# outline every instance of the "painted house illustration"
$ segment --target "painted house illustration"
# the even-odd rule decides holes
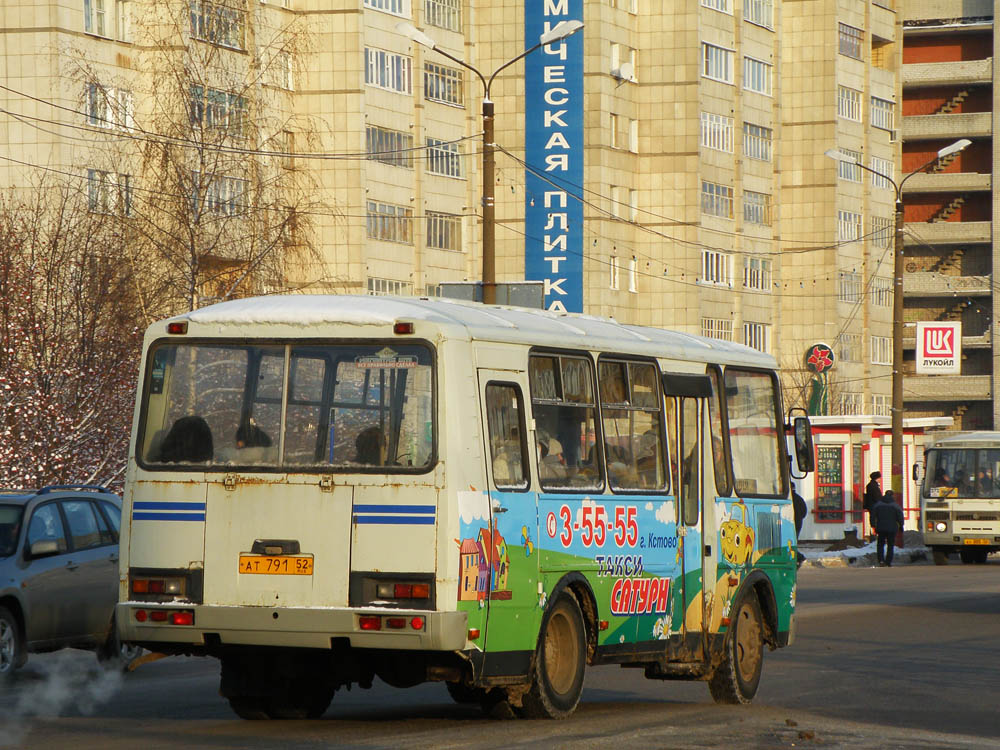
[[[480,529],[478,540],[485,554],[489,572],[491,598],[502,599],[510,598],[510,593],[507,589],[507,578],[509,566],[509,561],[505,539],[500,533],[495,520],[492,530],[485,528]]]
[[[458,601],[484,600],[488,597],[495,599],[511,599],[511,593],[507,588],[509,560],[506,542],[494,523],[493,529],[481,528],[476,539],[455,540],[460,546],[460,562],[458,596]]]
[[[483,557],[481,548],[477,541],[470,538],[460,541],[460,567],[458,601],[476,600],[482,597],[481,577],[480,572]]]

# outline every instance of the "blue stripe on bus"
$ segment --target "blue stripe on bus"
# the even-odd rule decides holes
[[[353,505],[353,509],[355,513],[374,513],[427,514],[434,515],[436,508],[434,505],[388,505],[366,504]]]
[[[171,521],[194,521],[205,522],[205,513],[185,513],[155,512],[133,512],[132,516],[133,520],[148,520]]]
[[[148,510],[179,510],[202,511],[206,510],[206,503],[202,502],[162,502],[140,501],[133,503],[133,509]]]
[[[365,515],[363,516],[355,515],[352,520],[356,524],[397,524],[420,525],[433,525],[436,519],[432,516],[391,516]]]

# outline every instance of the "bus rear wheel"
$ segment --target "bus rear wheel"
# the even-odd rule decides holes
[[[570,593],[564,592],[558,596],[544,616],[538,645],[536,650],[531,688],[522,698],[521,714],[527,718],[565,718],[575,710],[582,693],[587,652],[584,619],[578,602]]]
[[[710,676],[709,683],[710,692],[715,702],[726,704],[749,704],[756,694],[761,676],[764,650],[763,629],[760,607],[755,596],[751,594],[741,599],[731,620],[728,633],[724,643],[724,658]]]

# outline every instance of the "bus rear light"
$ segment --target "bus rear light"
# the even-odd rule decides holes
[[[479,638],[481,633],[480,629],[476,628],[472,628],[468,630],[468,640],[473,641]]]
[[[135,613],[135,618],[137,622],[146,622],[147,618],[147,614],[145,610],[137,610]]]
[[[411,597],[415,599],[426,599],[430,597],[430,584],[425,584],[416,583],[412,585],[412,590]]]
[[[385,623],[388,628],[397,629],[404,629],[406,626],[406,617],[389,617],[385,619]]]
[[[167,334],[181,335],[186,334],[188,330],[188,321],[175,321],[167,324]]]
[[[376,595],[381,599],[426,599],[430,598],[430,585],[425,583],[379,583],[376,588]]]
[[[378,616],[359,616],[359,625],[361,630],[376,631],[381,629],[381,618]]]
[[[398,335],[411,334],[414,332],[414,324],[411,322],[395,322],[393,326],[393,332]]]
[[[191,626],[194,624],[194,616],[192,611],[179,611],[170,613],[169,621],[172,625]]]
[[[166,622],[168,619],[168,612],[164,610],[153,610],[149,612],[149,617],[151,621],[158,622]]]
[[[410,625],[412,629],[417,630],[423,630],[425,622],[423,617],[415,616],[410,621]]]
[[[184,594],[186,589],[184,578],[151,578],[133,577],[131,584],[132,593],[143,594],[170,595],[176,596]]]

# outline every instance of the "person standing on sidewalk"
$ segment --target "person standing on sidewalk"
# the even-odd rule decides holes
[[[875,505],[882,499],[883,495],[879,481],[882,474],[878,471],[870,473],[870,480],[865,489],[863,507],[864,511],[870,514]],[[870,538],[874,540],[874,535]]]
[[[894,545],[896,534],[904,525],[904,516],[901,507],[896,504],[893,490],[888,490],[876,504],[871,509],[869,515],[871,525],[877,533],[877,555],[879,564],[891,568],[894,552]]]

